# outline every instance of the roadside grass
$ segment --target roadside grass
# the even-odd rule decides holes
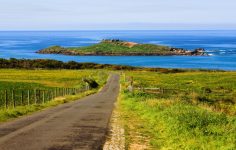
[[[170,74],[164,74],[149,72],[126,72],[126,77],[132,76],[134,79],[134,86],[138,87],[142,86],[147,87],[157,87],[177,89],[180,88],[184,90],[182,91],[169,93],[167,90],[164,94],[156,93],[150,93],[147,91],[140,91],[128,92],[127,87],[128,83],[121,78],[122,89],[120,94],[119,107],[123,120],[124,126],[126,133],[126,144],[127,149],[137,149],[136,145],[145,145],[147,149],[230,149],[236,149],[236,135],[235,96],[234,98],[236,86],[235,81],[236,72],[190,72]],[[199,96],[206,96],[207,98],[211,98],[212,102],[202,101],[197,98]],[[211,92],[209,93],[201,91],[205,88],[210,88]],[[232,101],[229,103],[228,101],[222,100],[222,97]],[[218,92],[222,94],[222,96],[218,96]]]
[[[141,71],[126,72],[126,77],[133,77],[134,81],[134,87],[159,87],[167,90],[162,94],[155,94],[155,98],[160,98],[173,99],[177,98],[188,103],[192,103],[194,104],[213,111],[223,112],[229,115],[236,115],[236,72],[200,72],[202,71],[194,72],[172,73],[167,74],[151,72]],[[124,83],[125,88],[127,88],[128,84]],[[149,91],[145,91],[143,93],[147,92]]]
[[[139,98],[131,96],[130,95],[122,92],[120,102],[119,102],[122,114],[124,120],[124,124],[126,132],[126,138],[128,142],[128,146],[131,150],[133,143],[138,144],[136,143],[142,144],[146,142],[148,149],[236,149],[236,116],[227,116],[226,114],[220,113],[210,112],[199,107],[186,103],[181,102],[180,100],[166,99],[149,99],[138,96]]]
[[[31,114],[34,112],[40,111],[46,109],[56,106],[60,104],[62,104],[74,101],[92,94],[96,93],[98,90],[99,89],[95,89],[74,95],[69,95],[62,97],[54,98],[56,99],[47,102],[43,104],[37,104],[26,106],[19,106],[15,108],[5,109],[1,109],[0,112],[0,122],[5,122],[13,119],[22,116],[26,115]]]

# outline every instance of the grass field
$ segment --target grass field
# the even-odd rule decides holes
[[[48,101],[55,98],[56,92],[60,93],[59,89],[65,89],[64,94],[66,92],[68,93],[63,95],[72,95],[70,96],[64,96],[73,100],[91,93],[94,93],[97,89],[84,92],[87,83],[83,82],[83,78],[89,78],[94,80],[99,83],[99,87],[104,85],[106,81],[109,73],[105,70],[33,70],[11,69],[0,69],[0,109],[2,109],[0,112],[0,121],[4,121],[12,117],[16,117],[27,113],[36,110],[57,104],[63,103],[67,101],[67,100],[63,98],[59,98],[59,101],[51,102]],[[81,92],[75,95],[75,89],[77,89]],[[7,110],[6,107],[6,93],[7,95]],[[12,108],[15,106],[22,106],[19,108]],[[50,102],[48,104],[43,104],[44,102]],[[35,96],[37,101],[35,106]],[[34,106],[25,106],[29,104]],[[12,91],[14,91],[14,96],[13,96]],[[29,97],[27,94],[29,91]],[[13,113],[15,115],[9,115]]]
[[[95,80],[101,84],[105,82],[108,75],[107,73],[104,73],[104,70],[29,70],[9,69],[0,69],[0,89],[13,88],[17,87],[18,88],[23,88],[40,87],[44,88],[49,87],[57,87],[74,88],[78,88],[83,87],[85,83],[82,80],[82,78],[90,77],[95,79]]]
[[[236,72],[189,72],[165,74],[160,74],[162,73],[135,71],[137,72],[125,72],[121,79],[122,89],[119,102],[119,109],[122,115],[126,132],[127,148],[134,149],[138,147],[143,147],[147,149],[236,149],[236,80]],[[130,92],[126,89],[130,83],[131,77],[133,77],[134,87],[141,89]],[[141,90],[145,87],[151,88],[162,88],[159,91]],[[126,75],[126,81],[124,79]]]

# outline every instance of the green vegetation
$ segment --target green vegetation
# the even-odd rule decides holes
[[[200,72],[202,71],[164,74],[160,73],[141,71],[134,71],[132,72],[125,72],[126,80],[122,76],[122,88],[119,103],[119,108],[124,122],[124,126],[126,131],[127,147],[133,149],[138,146],[146,147],[146,149],[236,149],[236,95],[236,72]],[[133,78],[133,83],[136,90],[129,92],[127,88],[132,80],[131,75]],[[145,87],[151,88],[152,87],[160,88],[160,90],[143,89]]]
[[[62,97],[55,98],[53,101],[49,101],[43,104],[35,104],[27,106],[19,106],[15,108],[1,109],[0,110],[0,122],[4,122],[21,116],[30,114],[37,111],[41,111],[41,110],[45,109],[62,104],[69,102],[74,101],[86,96],[93,94],[97,92],[97,89],[92,89],[94,90],[85,91],[85,92],[74,95],[69,95]]]
[[[77,51],[81,53],[111,53],[115,54],[130,53],[166,53],[170,52],[170,48],[166,46],[157,45],[149,44],[140,44],[128,42],[118,41],[113,42],[107,41],[102,41],[102,42],[91,46],[76,48],[70,48],[67,50],[72,50]]]
[[[115,65],[104,64],[86,63],[79,63],[74,61],[64,62],[55,60],[45,59],[37,59],[33,60],[27,59],[18,59],[12,58],[8,60],[9,59],[1,59],[0,57],[0,68],[5,68],[10,69],[8,68],[27,69],[106,69],[119,70],[124,69],[129,70],[138,69],[140,68],[137,68],[129,66]]]
[[[204,50],[200,48],[193,51],[186,50],[181,48],[172,48],[167,46],[150,44],[140,44],[132,42],[128,42],[119,40],[104,40],[99,43],[90,46],[82,47],[71,47],[67,48],[59,46],[52,46],[38,51],[37,53],[46,54],[54,54],[75,55],[89,55],[116,56],[144,56],[142,55],[149,56],[154,56],[165,55],[163,56],[170,55],[190,55],[188,56],[197,55],[207,55]]]
[[[96,92],[98,88],[104,85],[108,76],[107,70],[29,70],[7,69],[0,69],[0,121],[4,121],[10,118],[20,116],[44,108],[66,102],[72,100],[78,99],[80,97]],[[56,97],[54,92],[60,92],[59,89],[65,89],[63,97]],[[29,107],[27,102],[28,98],[27,92],[30,91],[29,102]],[[7,92],[7,110],[6,107],[6,90]],[[89,83],[84,82],[84,80],[90,81],[93,85]],[[45,94],[45,101],[42,100],[43,95]],[[35,89],[37,91],[36,96],[34,94]],[[37,98],[37,102],[35,105],[35,97]],[[92,89],[88,91],[88,86]],[[12,92],[14,89],[14,99]],[[13,98],[16,102],[14,104]],[[54,99],[53,102],[49,100]],[[77,90],[75,93],[75,88]],[[42,92],[46,91],[45,93]],[[14,108],[12,107],[17,106]]]
[[[187,70],[175,69],[168,69],[156,68],[152,69],[132,68],[133,71],[123,70],[124,75],[121,75],[121,91],[119,99],[119,108],[123,121],[126,133],[127,148],[134,149],[141,146],[147,149],[236,149],[236,80],[236,72]],[[95,87],[104,85],[108,77],[107,70],[102,70],[98,69],[94,70],[85,69],[81,70],[51,70],[35,69],[29,68],[32,70],[6,69],[0,69],[0,91],[9,90],[16,90],[39,89],[48,90],[58,88],[75,88],[84,89],[86,85],[90,85],[91,87]],[[98,88],[81,93],[62,97],[58,97],[51,101],[44,103],[34,104],[27,106],[12,107],[4,108],[4,94],[0,92],[0,100],[2,108],[0,110],[0,121],[4,121],[60,104],[75,100],[85,96],[96,92]],[[9,60],[12,67],[29,62],[33,66],[39,62],[26,60]],[[57,66],[58,61],[39,60],[40,64],[47,64],[48,68]],[[131,93],[128,89],[131,83],[134,87],[134,91]],[[17,96],[20,97],[20,91]],[[18,103],[21,103],[19,98]],[[75,63],[74,66],[79,65]]]
[[[79,88],[83,87],[85,83],[81,80],[85,77],[90,77],[94,79],[99,82],[100,85],[103,85],[108,75],[105,70],[52,70],[30,70],[8,69],[0,69],[0,89],[2,89],[11,88],[12,86],[17,87],[25,88],[30,87],[28,88],[35,87],[56,87],[75,88]],[[1,84],[4,83],[6,84]]]
[[[47,54],[54,54],[75,55],[113,55],[117,56],[122,55],[192,55],[189,53],[190,54],[184,53],[188,51],[183,50],[181,54],[174,51],[169,47],[160,45],[148,44],[140,44],[132,42],[128,42],[117,40],[103,40],[102,42],[90,46],[82,47],[78,47],[66,48],[58,46],[54,46],[38,51],[38,53]]]

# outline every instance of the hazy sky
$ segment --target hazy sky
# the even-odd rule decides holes
[[[34,0],[0,0],[0,30],[76,30],[91,29],[95,30],[100,29],[236,29],[236,0]]]

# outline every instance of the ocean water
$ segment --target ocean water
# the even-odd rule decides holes
[[[201,31],[161,31],[155,30],[157,31],[0,31],[0,58],[14,58],[37,59],[54,59],[64,61],[90,62],[99,63],[127,65],[135,66],[152,67],[179,68],[190,68],[213,69],[236,70],[236,30],[223,30],[211,31],[207,30]],[[36,54],[35,51],[54,45],[58,45],[67,47],[82,46],[88,46],[97,43],[103,39],[110,39],[112,38],[142,43],[159,44],[182,48],[190,49],[192,50],[196,48],[205,48],[210,56],[68,56],[49,54]]]

